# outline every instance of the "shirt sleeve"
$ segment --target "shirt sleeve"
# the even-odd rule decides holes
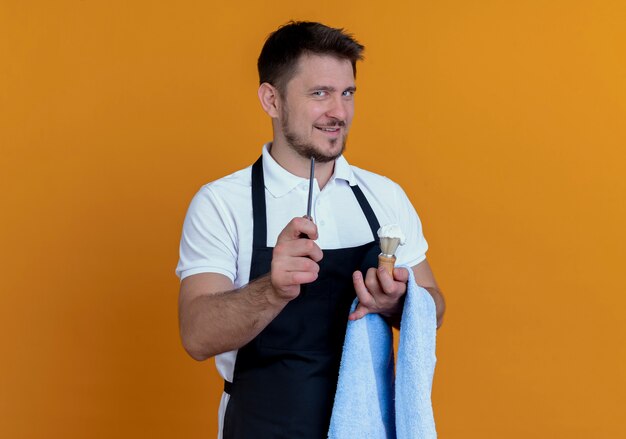
[[[398,223],[405,235],[406,239],[405,245],[399,247],[396,254],[398,265],[405,265],[413,267],[426,259],[426,253],[428,249],[428,244],[423,234],[422,225],[421,221],[415,209],[404,191],[399,185],[395,184],[396,188],[395,194],[398,219]]]
[[[210,185],[203,187],[193,198],[185,218],[180,245],[180,254],[176,272],[181,280],[191,275],[201,273],[217,273],[222,274],[234,281],[236,275],[237,255],[237,249],[232,219],[218,197],[212,191]]]

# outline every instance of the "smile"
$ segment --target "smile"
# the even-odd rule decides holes
[[[341,128],[339,127],[316,127],[318,126],[314,127],[324,132],[334,133],[339,132]]]

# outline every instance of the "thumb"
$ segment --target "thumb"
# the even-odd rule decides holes
[[[409,276],[408,269],[403,267],[401,268],[394,268],[393,273],[393,277],[395,281],[404,283],[408,282]]]

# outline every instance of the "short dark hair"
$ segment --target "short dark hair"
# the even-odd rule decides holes
[[[331,55],[341,59],[346,59],[351,62],[354,74],[356,78],[356,62],[363,59],[364,46],[357,42],[352,35],[347,33],[342,29],[332,28],[317,22],[290,21],[269,35],[261,51],[257,65],[259,74],[260,84],[267,82],[277,88],[280,93],[284,93],[286,85],[295,73],[298,61],[303,54]]]

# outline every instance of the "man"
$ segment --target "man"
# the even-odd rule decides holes
[[[226,381],[219,412],[219,438],[324,438],[327,434],[350,305],[356,295],[361,303],[349,317],[353,320],[377,312],[397,326],[409,273],[404,269],[394,269],[393,276],[376,268],[379,250],[376,233],[379,226],[397,222],[407,236],[407,244],[397,251],[398,263],[412,267],[417,283],[427,289],[437,305],[438,323],[443,315],[444,303],[425,256],[427,246],[417,214],[399,186],[385,178],[348,165],[342,155],[354,112],[356,61],[362,59],[363,46],[342,31],[317,23],[291,22],[269,35],[258,60],[260,82],[258,94],[262,107],[272,120],[273,141],[264,146],[261,157],[254,165],[204,186],[192,200],[184,225],[177,275],[181,277],[179,308],[181,339],[186,350],[196,361],[215,356],[217,368]],[[311,156],[316,159],[312,220],[304,218]]]

